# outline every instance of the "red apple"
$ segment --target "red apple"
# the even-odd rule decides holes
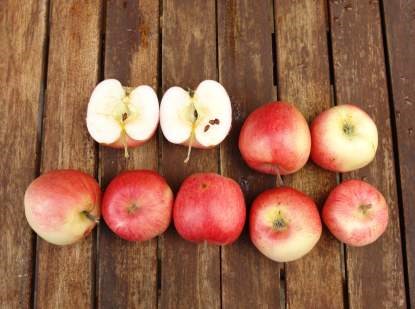
[[[196,243],[206,241],[213,244],[224,245],[234,242],[242,232],[246,216],[246,211],[244,197],[239,185],[232,179],[212,173],[199,173],[192,175],[185,179],[180,188],[175,201],[173,212],[173,217],[175,226],[179,234],[185,239]]]
[[[32,229],[43,239],[53,244],[60,245],[66,245],[74,243],[88,235],[95,226],[98,221],[100,214],[100,206],[101,192],[98,184],[95,179],[89,175],[79,171],[73,170],[57,170],[45,173],[33,181],[26,190],[24,198],[25,214],[28,222]]]
[[[333,189],[329,195],[323,207],[322,216],[324,222],[333,235],[339,240],[351,246],[363,246],[374,242],[385,232],[388,222],[388,207],[382,194],[373,186],[365,182],[358,180],[349,180],[342,183]]]
[[[303,116],[293,105],[282,102],[273,102],[260,107],[250,114],[244,123],[241,130],[239,138],[239,148],[243,158],[249,167],[264,173],[278,175],[276,174],[284,175],[294,173],[303,167],[307,162],[310,152],[311,142],[310,133],[307,122]]]
[[[294,189],[287,187],[281,187],[268,190],[260,194],[253,203],[250,214],[250,238],[259,251],[272,260],[279,262],[289,262],[300,258],[312,250],[320,238],[322,231],[322,226],[318,210],[313,200],[303,193]]]
[[[323,112],[316,117],[311,126],[312,145],[311,152],[311,157],[314,162],[325,169],[337,172],[346,172],[355,170],[364,167],[374,159],[378,144],[378,135],[376,125],[369,115],[357,106],[349,104],[338,105]]]
[[[153,238],[163,233],[168,227],[170,222],[173,203],[173,195],[172,191],[164,178],[154,171],[146,170],[138,170],[134,171],[127,171],[120,174],[112,180],[105,191],[102,204],[102,214],[105,221],[109,228],[121,238],[132,241],[145,241]]]

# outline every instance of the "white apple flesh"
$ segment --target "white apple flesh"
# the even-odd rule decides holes
[[[93,139],[99,143],[107,145],[114,148],[125,148],[125,157],[128,157],[127,147],[135,147],[140,145],[150,139],[156,131],[159,119],[159,105],[157,95],[151,87],[144,85],[134,88],[123,87],[119,81],[114,79],[108,79],[99,83],[94,90],[88,103],[87,116],[86,122],[88,130]]]
[[[272,260],[279,262],[287,262],[299,259],[312,250],[320,238],[322,231],[322,226],[318,210],[313,200],[303,193],[294,189],[287,187],[281,187],[268,190],[260,194],[255,200],[251,208],[249,229],[250,237],[253,243],[259,251]]]
[[[385,232],[388,222],[388,207],[384,197],[376,188],[369,184],[360,180],[348,180],[335,187],[330,193],[323,207],[322,216],[324,222],[330,231],[336,238],[342,242],[352,246],[364,246],[374,242]]]
[[[43,239],[53,244],[60,245],[66,245],[74,243],[88,235],[95,226],[100,216],[100,208],[101,192],[98,184],[95,179],[89,175],[79,171],[73,170],[57,170],[43,174],[32,182],[26,190],[24,198],[25,214],[28,222],[32,229]]]
[[[337,172],[349,172],[364,167],[374,159],[378,145],[378,134],[376,125],[369,115],[357,106],[349,104],[338,105],[323,112],[316,117],[311,126],[311,136],[312,140],[311,155],[312,160],[318,165],[325,169]]]
[[[180,87],[172,87],[167,90],[162,99],[160,107],[160,124],[163,134],[168,141],[175,144],[182,144],[189,147],[188,155],[185,161],[186,163],[189,159],[191,147],[200,148],[208,148],[213,147],[221,143],[228,134],[231,127],[232,117],[232,111],[230,99],[226,91],[222,85],[215,81],[211,80],[205,80],[199,84],[195,91],[187,91]]]

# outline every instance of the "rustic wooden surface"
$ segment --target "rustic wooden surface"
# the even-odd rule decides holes
[[[413,118],[415,111],[415,0],[382,1],[374,0],[158,0],[100,0],[82,1],[70,0],[16,1],[0,0],[0,114],[2,121],[0,133],[3,154],[0,160],[0,197],[2,201],[0,248],[0,308],[330,308],[408,308],[415,303],[415,192],[413,184],[415,163],[415,136]],[[386,234],[374,244],[364,248],[350,248],[339,243],[326,230],[316,248],[300,261],[284,264],[274,263],[260,254],[250,242],[246,229],[238,241],[230,246],[195,245],[181,239],[172,226],[163,236],[145,243],[131,243],[117,238],[102,222],[92,235],[78,244],[62,248],[50,245],[36,236],[25,222],[22,200],[26,186],[40,173],[57,168],[76,168],[95,176],[104,189],[115,175],[126,169],[154,169],[164,175],[175,192],[186,176],[199,171],[219,172],[239,182],[246,196],[247,208],[256,195],[277,183],[274,177],[258,174],[245,166],[237,149],[238,133],[244,119],[255,107],[277,98],[294,103],[310,121],[321,111],[335,104],[354,103],[363,107],[374,118],[379,130],[379,148],[374,163],[356,172],[338,175],[324,171],[310,163],[295,175],[284,177],[285,183],[310,194],[320,207],[330,189],[341,179],[361,178],[375,185],[384,193],[390,208],[390,221]],[[171,85],[194,88],[205,78],[221,81],[229,93],[233,106],[233,126],[230,134],[221,146],[210,150],[194,150],[189,164],[183,164],[187,148],[168,143],[160,133],[142,147],[130,150],[130,159],[124,159],[123,152],[96,145],[87,133],[85,122],[86,108],[92,88],[103,78],[116,78],[127,85],[149,84],[161,96]]]
[[[119,80],[125,85],[134,85],[147,84],[157,90],[158,84],[157,74],[158,70],[159,27],[159,5],[157,1],[149,0],[145,1],[107,1],[104,15],[105,32],[103,36],[105,43],[105,53],[102,57],[103,69],[103,78],[115,78]],[[157,238],[143,244],[126,242],[119,238],[104,225],[100,225],[97,258],[98,262],[97,285],[97,308],[130,308],[136,306],[143,308],[154,308],[157,304]],[[158,155],[157,140],[153,139],[134,151],[129,151],[130,159],[124,159],[124,152],[106,147],[100,147],[99,174],[100,183],[105,188],[108,184],[119,172],[129,169],[150,169],[157,170],[158,164]]]

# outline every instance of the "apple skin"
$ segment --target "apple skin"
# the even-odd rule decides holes
[[[148,139],[142,141],[133,139],[130,137],[125,132],[126,144],[129,149],[130,148],[134,148],[140,146],[148,141],[153,137],[156,130],[158,126],[157,126],[154,131]],[[113,143],[109,144],[102,144],[109,147],[117,149],[121,149],[124,148],[123,140],[123,137],[120,137],[118,140]]]
[[[106,223],[111,230],[120,237],[126,240],[133,241],[145,241],[153,238],[163,233],[168,227],[170,223],[173,204],[173,194],[171,189],[163,177],[154,171],[146,170],[136,170],[134,171],[126,171],[120,174],[111,181],[104,193],[102,204],[102,214]]]
[[[300,258],[312,250],[320,238],[322,231],[322,226],[321,221],[317,207],[313,200],[305,194],[290,187],[280,187],[265,191],[258,196],[254,201],[251,208],[249,230],[251,240],[257,249],[263,254],[272,260],[279,262],[289,262]]]
[[[376,125],[369,115],[357,106],[350,104],[343,104],[331,108],[319,114],[312,123],[311,128],[312,145],[311,150],[311,158],[316,164],[325,169],[336,172],[349,172],[364,167],[374,159],[378,144],[378,135]]]
[[[25,213],[27,220],[32,229],[43,239],[53,244],[60,245],[67,245],[72,244],[80,240],[89,234],[95,226],[100,216],[100,210],[101,192],[98,184],[96,180],[88,174],[74,170],[54,170],[46,173],[37,178],[30,184],[25,193],[24,199]]]
[[[213,173],[198,173],[192,175],[185,179],[180,188],[176,198],[173,210],[173,218],[175,227],[178,232],[184,239],[197,243],[205,241],[212,244],[223,245],[229,244],[237,240],[243,229],[246,217],[246,208],[243,194],[239,185],[232,179]]]
[[[242,127],[239,138],[239,149],[244,160],[251,168],[263,173],[277,175],[285,175],[293,173],[302,168],[306,163],[310,155],[311,141],[310,133],[308,125],[304,117],[293,105],[283,102],[272,102],[258,108],[249,115],[245,121]]]
[[[323,221],[330,231],[337,239],[346,244],[352,246],[364,246],[374,242],[384,233],[387,227],[389,214],[388,213],[388,207],[384,197],[375,187],[361,180],[348,180],[335,187],[330,193],[323,207],[322,214]],[[367,205],[362,210],[362,205]]]

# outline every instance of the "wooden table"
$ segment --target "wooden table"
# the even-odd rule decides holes
[[[1,145],[0,282],[0,308],[8,308],[175,308],[405,308],[415,304],[415,132],[415,0],[409,0],[274,0],[241,1],[209,0],[128,0],[122,1],[0,0],[0,141]],[[242,162],[236,144],[239,130],[246,115],[258,106],[274,99],[293,101],[310,122],[319,112],[335,104],[352,102],[367,110],[377,123],[380,137],[375,162],[356,172],[339,175],[324,171],[311,163],[299,172],[284,179],[286,183],[311,195],[321,205],[330,189],[342,179],[361,178],[378,187],[386,197],[390,208],[390,221],[386,234],[374,244],[363,248],[344,247],[326,231],[315,249],[303,259],[287,264],[274,263],[260,254],[249,241],[246,233],[232,246],[195,245],[181,239],[172,227],[162,237],[143,243],[130,243],[117,238],[102,222],[89,238],[73,246],[59,247],[50,245],[36,236],[26,223],[23,206],[24,189],[39,173],[58,168],[76,168],[96,176],[103,188],[120,170],[143,168],[158,170],[176,191],[185,176],[198,171],[214,171],[233,178],[243,187],[248,203],[260,192],[275,185],[276,178],[255,173]],[[194,152],[189,165],[182,164],[187,149],[169,143],[159,134],[144,146],[130,151],[130,159],[124,159],[123,152],[99,146],[88,135],[85,123],[86,106],[93,87],[104,78],[116,78],[127,85],[149,84],[161,95],[172,85],[194,88],[203,78],[219,80],[230,93],[234,112],[233,130],[219,148]]]

